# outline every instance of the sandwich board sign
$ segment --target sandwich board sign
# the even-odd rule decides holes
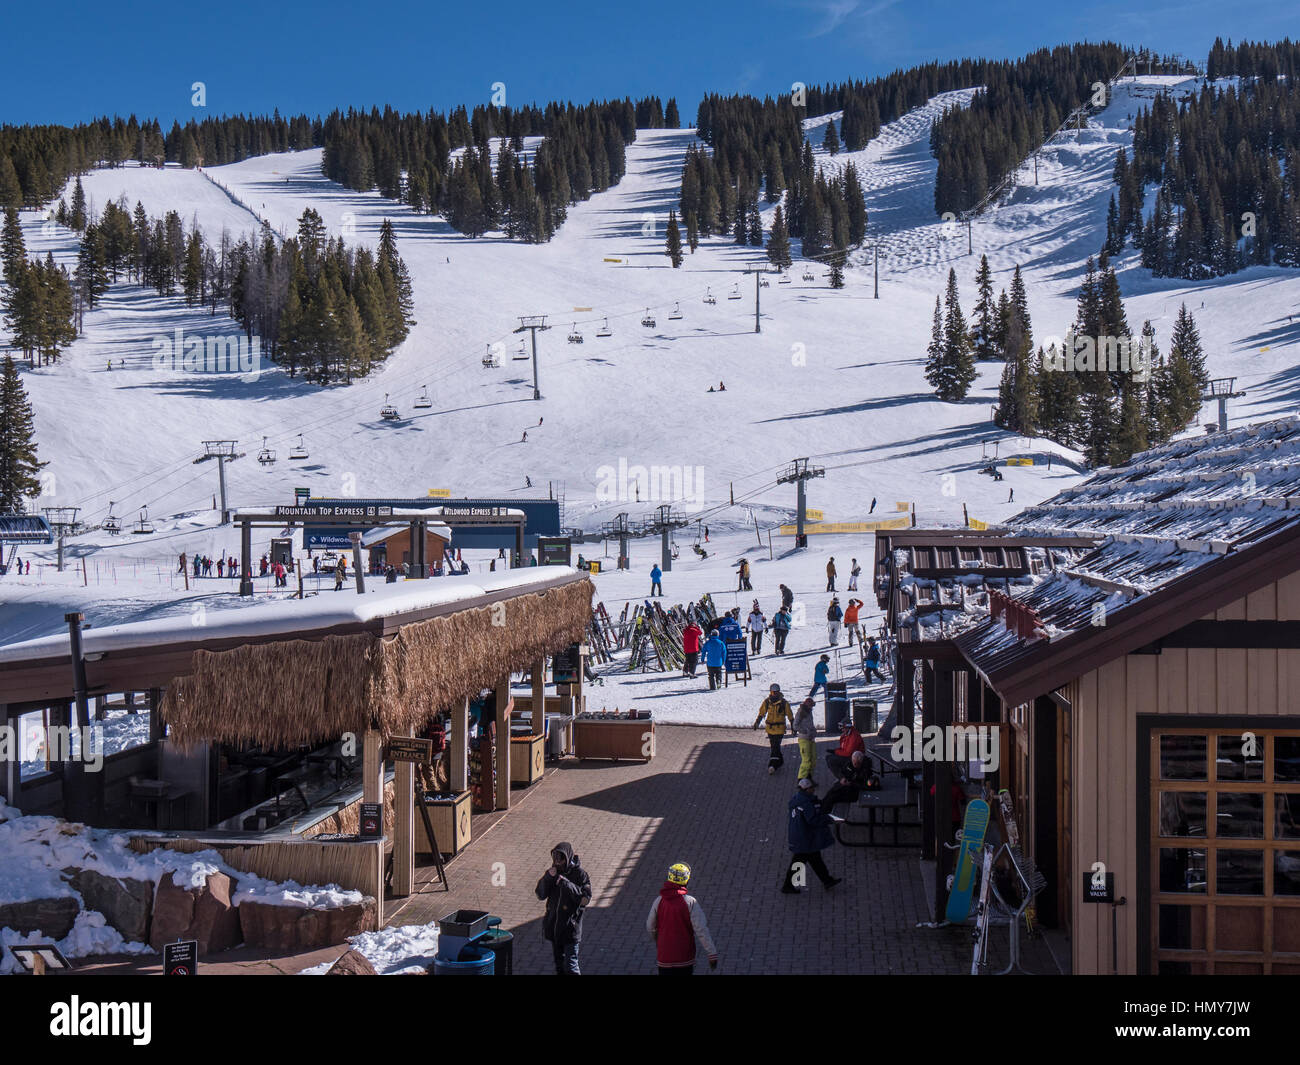
[[[179,941],[164,944],[163,952],[164,958],[164,975],[196,975],[198,960],[198,944],[197,940]]]
[[[743,679],[746,685],[750,675],[747,658],[748,653],[746,641],[743,639],[726,641],[726,648],[724,668],[725,677],[729,680],[730,676],[734,674]]]

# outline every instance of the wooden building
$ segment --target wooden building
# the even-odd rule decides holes
[[[983,690],[982,716],[999,724],[1005,757],[996,782],[1014,793],[1024,844],[1049,880],[1039,906],[1069,932],[1074,973],[1300,974],[1300,420],[1291,418],[1160,446],[1018,515],[1007,524],[1006,536],[1090,536],[1097,545],[1066,566],[1036,576],[1031,585],[992,596],[990,615],[952,638],[960,661],[943,679],[961,689],[974,676]],[[1112,905],[1088,901],[1086,886],[1113,875],[1117,933],[1112,940]]]
[[[385,566],[391,564],[401,572],[404,565],[410,564],[414,559],[412,551],[412,529],[408,526],[385,526],[368,531],[362,537],[362,547],[368,551],[370,573],[382,572]],[[425,526],[426,546],[424,558],[431,560],[430,565],[439,565],[444,557],[444,552],[451,545],[452,535],[450,527],[443,522],[430,522]]]

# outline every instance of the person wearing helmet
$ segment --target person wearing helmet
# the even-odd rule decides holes
[[[693,975],[696,958],[696,939],[707,955],[710,969],[717,969],[718,953],[708,928],[704,913],[695,897],[686,892],[691,875],[690,867],[684,863],[676,863],[668,870],[668,877],[651,907],[646,924],[647,931],[656,944],[658,975]]]
[[[756,730],[764,723],[771,750],[768,768],[769,774],[774,774],[776,769],[785,764],[781,749],[781,742],[786,730],[786,722],[794,728],[794,721],[788,701],[784,698],[779,685],[774,683],[770,688],[769,696],[761,705],[753,726]]]
[[[580,975],[578,957],[583,915],[592,895],[589,876],[568,842],[561,842],[551,850],[552,864],[539,880],[535,892],[538,899],[546,902],[543,929],[544,937],[552,943],[557,975]]]

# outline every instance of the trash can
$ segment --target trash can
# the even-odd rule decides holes
[[[878,731],[877,721],[878,707],[877,700],[869,698],[853,698],[852,703],[852,718],[854,726],[858,732],[865,734],[872,734]]]
[[[477,976],[494,975],[496,956],[491,951],[478,949],[477,945],[471,945],[462,949],[459,960],[449,960],[437,955],[434,960],[434,975]]]
[[[838,735],[840,722],[849,716],[850,709],[847,694],[847,683],[843,681],[831,681],[826,684],[826,733],[830,735]]]
[[[489,952],[495,957],[494,975],[513,975],[513,933],[494,926],[475,941],[474,946]]]

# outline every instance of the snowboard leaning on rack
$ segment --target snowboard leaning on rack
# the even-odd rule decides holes
[[[971,908],[977,856],[983,845],[988,825],[990,810],[988,803],[976,797],[967,806],[964,819],[961,842],[953,882],[946,909],[945,918],[950,923],[962,923],[968,918]]]

